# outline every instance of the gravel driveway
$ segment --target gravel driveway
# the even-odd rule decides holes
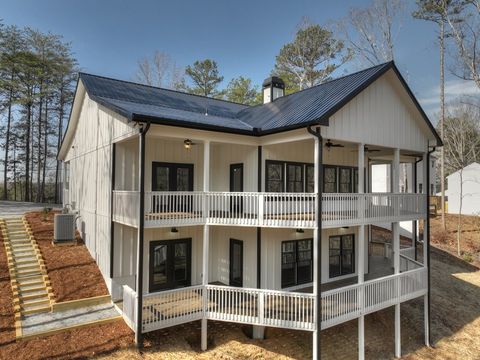
[[[0,201],[0,217],[7,217],[18,216],[22,215],[27,212],[41,210],[46,207],[53,208],[61,208],[61,204],[47,204],[28,202],[6,201]]]

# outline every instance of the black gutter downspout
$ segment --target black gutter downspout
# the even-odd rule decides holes
[[[261,239],[262,241],[261,234],[261,227],[257,227],[257,288],[261,289]],[[262,146],[258,146],[257,150],[258,154],[258,158],[257,163],[258,161],[257,180],[257,191],[260,193],[262,190],[261,185],[262,187]]]
[[[417,223],[418,219],[413,222],[412,231],[412,237],[414,244],[414,259],[416,262],[418,257],[417,250]],[[413,193],[416,194],[417,192],[417,165],[418,161],[413,162],[413,170],[412,168],[413,176]]]
[[[427,230],[428,235],[426,239],[424,237],[424,247],[426,242],[427,258],[427,280],[428,302],[428,338],[430,346],[432,345],[431,328],[431,286],[430,251],[430,205],[429,207],[430,199],[430,154],[435,151],[435,147],[430,151],[428,151],[426,156],[427,164],[424,165],[427,167],[425,187],[427,187],[426,195],[427,193],[426,210],[427,211],[426,218],[426,222],[425,226]]]
[[[322,244],[322,206],[323,184],[323,156],[322,152],[323,148],[323,140],[319,126],[313,130],[311,126],[307,127],[307,131],[318,139],[317,149],[319,160],[317,176],[318,190],[318,197],[316,213],[317,213],[317,240],[317,259],[318,263],[317,270],[317,306],[316,310],[317,314],[317,321],[316,325],[317,331],[317,356],[319,360],[321,357],[321,320],[322,316],[321,311],[321,286],[322,250],[321,252]]]
[[[136,318],[137,320],[135,336],[135,342],[138,347],[142,347],[142,315],[143,293],[143,266],[144,228],[145,183],[145,144],[146,134],[150,127],[150,121],[140,129],[140,177],[139,182],[140,186],[139,197],[140,195],[139,204],[139,224],[138,230],[139,232],[137,246],[137,277],[136,281],[137,301]]]
[[[113,278],[114,274],[114,224],[113,217],[114,207],[113,192],[115,189],[115,183],[116,161],[116,143],[113,143],[112,146],[112,160],[111,158],[112,163],[111,186],[111,192],[110,215],[111,219],[110,238],[110,278]]]

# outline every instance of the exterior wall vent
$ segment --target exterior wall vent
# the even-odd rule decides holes
[[[70,242],[75,241],[75,214],[55,214],[54,219],[54,238],[53,242],[55,243]]]

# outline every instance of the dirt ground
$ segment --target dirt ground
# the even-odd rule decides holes
[[[96,354],[108,352],[128,345],[133,343],[133,334],[126,324],[122,320],[107,324],[88,327],[57,334],[46,337],[20,342],[15,341],[14,315],[12,301],[12,295],[4,245],[0,233],[0,360],[29,360],[52,359],[74,359],[91,357]]]
[[[480,266],[480,216],[469,216],[463,215],[461,219],[462,223],[462,230],[461,234],[460,247],[463,259],[477,266]],[[446,229],[443,229],[440,215],[431,218],[431,243],[440,248],[456,256],[457,254],[457,235],[458,215],[446,214]]]
[[[60,302],[85,298],[103,295],[108,295],[108,291],[101,274],[95,262],[77,233],[77,245],[59,246],[52,245],[53,235],[53,223],[54,211],[45,216],[42,212],[30,212],[25,215],[32,228],[34,235],[44,259],[51,282],[56,301]]]
[[[11,303],[11,293],[3,244],[0,238],[0,359],[74,359],[92,357],[100,359],[291,359],[311,359],[311,333],[268,328],[265,340],[252,340],[246,334],[248,328],[242,325],[209,321],[209,349],[205,353],[199,350],[200,323],[196,322],[154,332],[147,334],[141,352],[133,346],[133,333],[122,321],[77,330],[20,343],[14,342],[13,311]],[[432,247],[431,267],[432,283],[432,337],[434,348],[424,347],[423,299],[418,299],[402,304],[402,353],[405,359],[480,359],[480,269],[451,254],[451,246],[434,238],[438,227],[436,218],[432,223],[432,243],[443,249]],[[366,359],[393,359],[394,337],[393,307],[379,312],[366,316]],[[357,355],[357,321],[351,321],[321,332],[322,359],[355,359]],[[36,230],[45,237],[44,250],[50,243],[48,229]],[[72,255],[67,251],[66,261],[70,264]],[[83,266],[66,265],[81,271]],[[472,235],[472,250],[477,246]],[[57,260],[56,267],[62,267],[61,260]],[[62,256],[61,250],[56,256]]]

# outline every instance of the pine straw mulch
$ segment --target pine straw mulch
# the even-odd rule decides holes
[[[56,246],[52,244],[53,236],[53,220],[55,212],[51,211],[46,215],[42,212],[31,212],[26,214],[26,217],[31,226],[35,238],[38,244],[44,260],[54,293],[56,302],[62,302],[72,300],[76,300],[95,296],[108,295],[108,290],[101,274],[94,260],[77,232],[77,245],[70,245]]]
[[[63,359],[86,358],[111,351],[133,345],[133,333],[123,321],[117,321],[101,325],[96,325],[60,333],[46,337],[16,342],[15,337],[14,315],[12,301],[12,294],[4,244],[0,233],[0,359],[30,360],[51,359]],[[82,271],[82,266],[77,270]]]

